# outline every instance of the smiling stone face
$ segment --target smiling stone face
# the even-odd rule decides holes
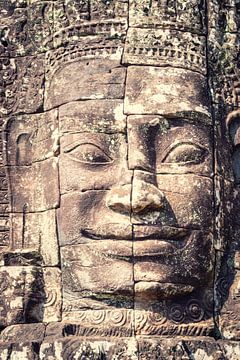
[[[137,301],[158,301],[192,293],[200,288],[211,286],[213,270],[213,151],[212,147],[213,135],[205,78],[201,75],[191,71],[175,68],[161,68],[140,66],[124,68],[116,60],[91,60],[69,64],[55,74],[49,86],[47,105],[59,106],[60,151],[59,160],[59,173],[61,204],[57,214],[58,230],[62,265],[64,300],[63,316],[70,320],[74,314],[86,308],[93,309],[118,308],[133,309]],[[74,85],[69,99],[68,83],[73,83],[67,74],[74,74]],[[125,82],[123,74],[127,75],[125,97],[121,89]]]
[[[231,358],[239,350],[240,328],[240,242],[239,217],[240,195],[240,139],[239,8],[238,1],[167,0],[119,0],[47,1],[5,0],[0,11],[3,28],[0,44],[1,60],[0,65],[1,89],[0,196],[0,357],[48,358],[160,359],[207,357]]]
[[[31,212],[38,212],[40,217],[35,220],[41,223],[42,211],[48,219],[48,230],[55,240],[55,256],[50,257],[52,264],[60,256],[63,300],[62,319],[68,322],[81,322],[82,327],[98,333],[108,334],[112,325],[111,333],[129,337],[133,331],[139,334],[160,334],[169,322],[169,327],[204,321],[204,333],[211,331],[212,325],[207,322],[211,315],[214,260],[213,239],[213,130],[209,107],[205,77],[193,71],[170,67],[136,66],[123,67],[116,55],[113,59],[90,59],[66,64],[49,79],[47,85],[46,113],[31,121],[25,118],[9,127],[8,154],[9,168],[15,181],[12,194],[13,204],[16,213],[23,211],[26,230],[23,235],[23,242],[31,241],[33,223]],[[49,261],[47,250],[52,242],[46,238],[44,246],[40,246],[45,261]],[[36,185],[34,193],[26,183],[30,177]],[[44,233],[41,227],[39,235],[41,243]],[[37,246],[37,223],[34,240]],[[56,229],[54,214],[56,210]],[[47,175],[50,181],[44,181]]]

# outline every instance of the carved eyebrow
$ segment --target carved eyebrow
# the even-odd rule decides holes
[[[211,126],[213,125],[212,121],[212,117],[210,113],[208,114],[201,111],[194,110],[191,110],[187,111],[182,111],[174,113],[164,114],[164,117],[167,119],[176,119],[189,120],[189,122],[191,122],[195,124],[197,122],[201,122],[209,126]]]

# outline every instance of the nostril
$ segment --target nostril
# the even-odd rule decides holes
[[[142,181],[136,180],[134,184],[132,198],[132,212],[135,213],[142,213],[160,210],[164,207],[165,197],[164,195],[155,185],[148,183]]]
[[[130,199],[131,195],[131,186],[129,183],[128,185],[120,186],[113,187],[109,192],[106,199],[106,203],[107,207],[115,211],[122,213],[130,213],[131,209],[131,203]]]

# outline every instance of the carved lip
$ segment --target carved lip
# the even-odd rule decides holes
[[[82,235],[91,239],[100,240],[131,240],[133,239],[132,226],[131,224],[127,224],[126,226],[118,224],[112,223],[113,224],[109,223],[110,224],[104,224],[98,227],[92,228],[86,228],[81,230],[81,235]]]
[[[151,226],[148,227],[144,226],[136,226],[134,230],[134,257],[140,258],[155,257],[163,255],[167,256],[173,254],[176,250],[184,247],[191,233],[189,229],[169,227],[162,227],[162,228]]]
[[[151,247],[155,248],[159,247],[162,249],[168,245],[175,245],[175,247],[181,248],[185,243],[185,239],[189,237],[190,231],[189,229],[179,228],[167,226],[161,227],[157,226],[141,225],[134,225],[132,230],[132,225],[128,225],[124,226],[117,224],[107,224],[107,225],[95,228],[89,228],[82,230],[82,235],[91,239],[98,240],[125,240],[134,241],[136,247],[143,248],[145,243],[147,248]]]
[[[190,231],[189,229],[173,227],[169,226],[160,227],[156,226],[136,225],[135,224],[133,232],[133,236],[134,240],[141,240],[141,241],[149,239],[154,240],[161,240],[179,241],[184,239],[188,234],[189,236]]]

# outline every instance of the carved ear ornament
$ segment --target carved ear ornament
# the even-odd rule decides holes
[[[231,139],[233,142],[234,146],[236,146],[240,144],[240,109],[237,109],[237,110],[230,112],[227,117],[226,121],[226,125],[230,134]]]

